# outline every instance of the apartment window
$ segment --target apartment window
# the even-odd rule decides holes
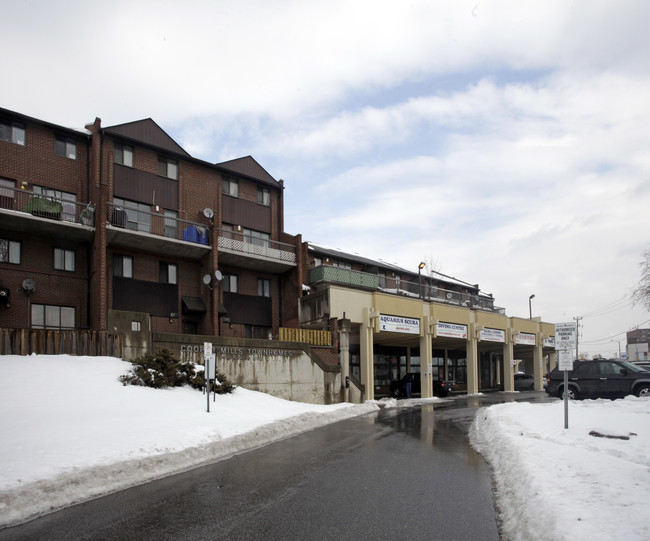
[[[136,332],[141,332],[141,321],[132,321],[131,324],[131,331]]]
[[[76,160],[76,141],[72,138],[61,136],[56,136],[55,143],[55,155],[65,157],[71,159]]]
[[[350,263],[341,261],[336,261],[336,260],[331,264],[335,267],[336,267],[349,270],[353,269]]]
[[[386,287],[386,275],[384,271],[380,271],[378,272],[379,286],[380,288],[385,289]]]
[[[238,181],[233,179],[225,178],[222,181],[222,193],[234,197],[238,197]]]
[[[158,156],[158,175],[175,180],[179,179],[178,178],[178,165],[176,160],[170,159],[163,156]]]
[[[3,120],[0,120],[0,140],[9,142],[23,146],[25,145],[25,126],[21,123]]]
[[[75,308],[71,307],[37,304],[31,304],[31,314],[32,328],[41,329],[75,329]]]
[[[5,263],[20,264],[21,260],[21,246],[20,242],[4,239],[0,239],[0,263]]]
[[[270,297],[271,296],[270,289],[270,280],[266,279],[259,279],[257,280],[258,290],[258,296],[266,297]]]
[[[39,186],[33,186],[33,194],[56,201],[62,204],[61,220],[72,222],[76,222],[76,194],[61,191]]]
[[[120,277],[129,278],[133,278],[133,257],[119,254],[113,254],[113,276]]]
[[[164,262],[160,262],[159,267],[159,281],[162,283],[177,284],[177,268],[176,264],[168,263]]]
[[[258,246],[269,247],[270,235],[266,233],[261,232],[244,228],[243,231],[244,237],[243,241]]]
[[[120,207],[125,210],[127,216],[127,220],[126,224],[119,224],[125,226],[129,229],[149,233],[151,229],[151,207],[147,204],[139,203],[118,198],[114,198],[113,201],[115,206]]]
[[[269,189],[263,188],[259,188],[258,186],[257,193],[257,203],[266,206],[270,206],[270,193]]]
[[[164,212],[164,236],[172,238],[178,238],[178,212],[176,211],[165,209]]]
[[[62,270],[71,272],[75,272],[75,252],[72,250],[63,249],[59,248],[54,248],[54,270]]]
[[[15,208],[15,197],[14,199],[15,182],[5,179],[0,178],[0,208],[13,209]]]
[[[114,143],[114,163],[122,165],[129,167],[133,167],[133,147],[119,143]]]
[[[222,281],[223,287],[223,292],[238,293],[238,279],[237,275],[225,274]]]

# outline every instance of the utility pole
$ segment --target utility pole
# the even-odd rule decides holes
[[[579,360],[579,353],[578,349],[579,339],[579,333],[580,323],[579,323],[582,318],[582,316],[572,318],[576,321],[576,360]]]

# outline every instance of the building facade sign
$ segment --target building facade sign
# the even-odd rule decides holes
[[[452,323],[438,322],[436,328],[436,335],[439,337],[447,337],[463,339],[467,339],[468,336],[467,325],[457,324]]]
[[[380,330],[383,331],[394,332],[420,335],[420,321],[419,319],[388,315],[384,314],[379,315]]]
[[[485,328],[480,331],[480,337],[481,341],[487,341],[492,342],[505,343],[505,332],[504,330]]]
[[[524,333],[520,333],[516,335],[515,342],[516,345],[530,345],[535,346],[536,341],[535,338],[535,334]]]

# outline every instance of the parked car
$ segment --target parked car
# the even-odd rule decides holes
[[[515,373],[514,376],[514,389],[517,391],[534,390],[534,379],[533,375],[522,373]]]
[[[601,359],[588,361],[574,361],[573,370],[568,372],[568,385],[567,394],[570,399],[587,398],[617,398],[633,394],[637,396],[650,397],[650,373],[631,363],[619,360],[612,360]],[[564,372],[556,368],[549,374],[549,381],[546,391],[549,395],[563,397],[564,389]]]
[[[433,384],[435,396],[444,397],[456,388],[453,380],[434,380]],[[406,374],[402,379],[391,382],[390,387],[390,392],[391,396],[398,398],[406,396],[405,385]],[[415,374],[411,374],[412,378],[412,394],[421,394],[421,388],[420,373]]]

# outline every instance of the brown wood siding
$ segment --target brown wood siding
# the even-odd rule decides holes
[[[156,316],[168,317],[172,313],[178,313],[178,286],[174,284],[169,284],[117,277],[113,277],[113,298],[112,309],[117,310],[144,312]]]
[[[235,225],[239,225],[245,228],[272,234],[271,208],[249,201],[227,196],[223,196],[223,223]]]
[[[133,168],[115,164],[114,167],[114,196],[116,197],[153,205],[157,205],[163,208],[173,210],[178,210],[179,201],[178,192],[178,182],[170,179],[165,178]]]
[[[223,303],[227,310],[233,324],[243,324],[272,327],[272,305],[271,298],[233,293],[224,292],[223,297]]]

